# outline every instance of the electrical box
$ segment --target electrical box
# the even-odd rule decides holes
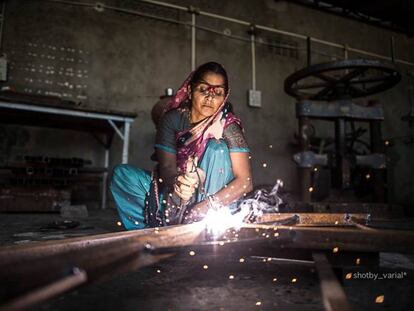
[[[261,91],[257,90],[249,90],[248,93],[248,104],[250,107],[254,107],[259,108],[261,107]]]
[[[0,81],[6,81],[7,79],[7,59],[3,56],[1,57],[0,58]]]

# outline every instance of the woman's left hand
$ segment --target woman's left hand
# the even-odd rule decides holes
[[[195,205],[188,214],[184,217],[183,224],[189,224],[195,222],[200,221],[204,218],[208,211],[209,207],[208,201],[206,200]]]

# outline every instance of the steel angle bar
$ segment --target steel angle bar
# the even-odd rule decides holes
[[[348,225],[350,220],[367,221],[369,214],[359,213],[355,214],[355,213],[350,214],[348,213],[268,213],[258,217],[258,223],[269,223],[281,221],[288,219],[296,215],[299,219],[296,225],[329,225],[333,226]]]
[[[325,310],[329,311],[333,310],[340,311],[348,311],[352,310],[352,309],[347,299],[344,291],[338,280],[335,275],[325,254],[321,253],[313,253],[313,257],[317,271],[319,276],[323,302]]]
[[[293,248],[298,248],[320,250],[332,250],[335,248],[338,250],[372,252],[381,252],[379,251],[389,252],[414,253],[414,231],[402,230],[362,230],[358,228],[330,227],[279,226],[273,226],[257,224],[245,225],[239,230],[238,235],[240,239],[256,237],[257,241],[266,238],[271,245]]]

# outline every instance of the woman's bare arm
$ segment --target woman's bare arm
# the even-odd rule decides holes
[[[246,193],[252,191],[253,187],[251,169],[249,157],[249,153],[244,153],[238,152],[236,153],[230,153],[231,160],[234,179],[230,183],[215,194],[214,197],[221,202],[220,203],[224,205],[228,205],[242,197]],[[207,211],[208,205],[208,201],[204,200],[196,205],[193,210],[193,214],[188,217],[189,221],[193,217],[191,216],[199,213],[203,213]]]

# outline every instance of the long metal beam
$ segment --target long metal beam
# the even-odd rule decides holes
[[[267,223],[278,222],[286,220],[297,217],[297,225],[326,225],[335,226],[352,225],[351,220],[367,221],[369,214],[363,213],[268,213],[258,217],[258,223]]]
[[[72,254],[76,251],[93,249],[99,247],[109,248],[113,245],[132,242],[141,243],[141,246],[149,248],[155,248],[187,245],[201,243],[204,239],[200,224],[196,223],[195,224],[164,227],[130,231],[93,235],[56,241],[36,242],[29,244],[0,247],[0,269],[5,265],[16,263],[22,261],[29,261],[50,256]]]

